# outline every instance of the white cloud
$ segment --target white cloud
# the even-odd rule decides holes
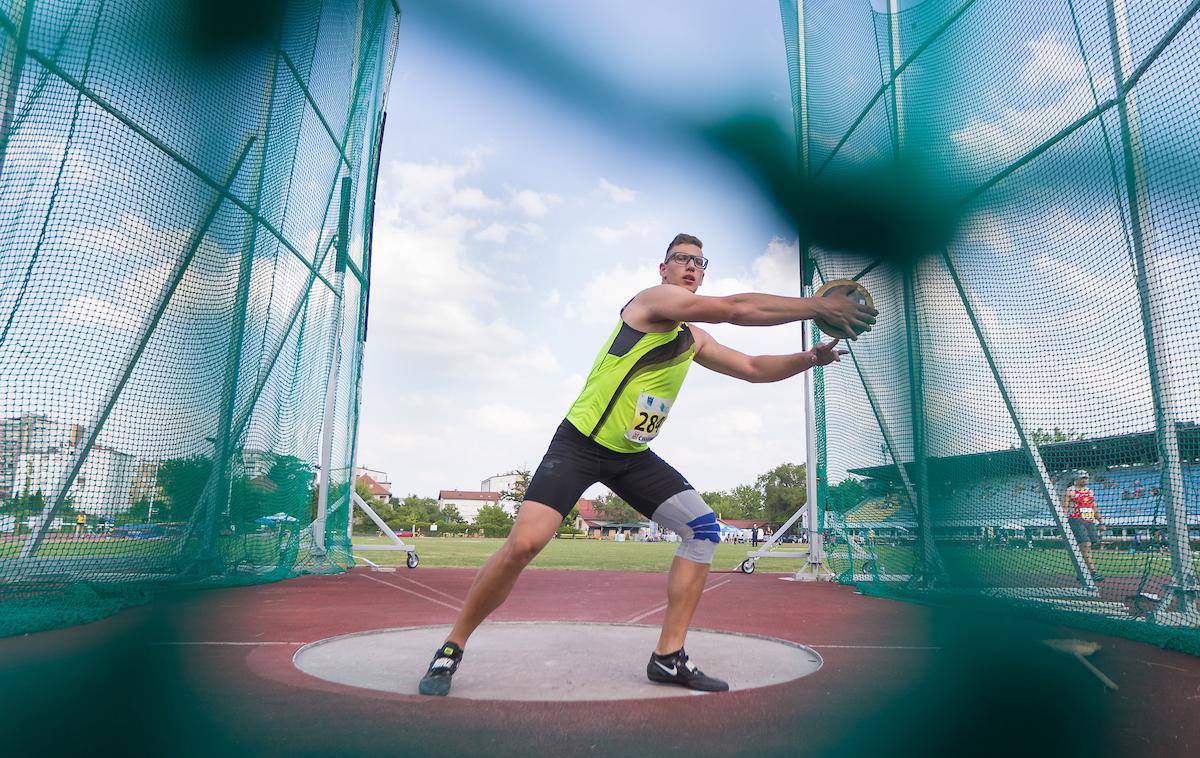
[[[531,222],[516,224],[505,224],[496,222],[490,224],[485,228],[474,234],[473,238],[477,240],[491,242],[502,245],[507,243],[511,235],[520,234],[530,239],[539,239],[544,238],[544,231],[538,224]]]
[[[974,116],[966,125],[950,134],[951,140],[964,152],[989,164],[1007,164],[1026,151],[1041,143],[1092,108],[1094,103],[1086,77],[1086,67],[1076,48],[1065,43],[1052,33],[1048,33],[1026,43],[1026,57],[1017,76],[1026,97],[1022,105],[1000,105],[1013,102],[1011,98],[994,100],[1000,107],[993,113]]]
[[[467,210],[494,210],[502,207],[502,203],[489,197],[478,188],[469,187],[455,191],[451,198],[451,205]]]
[[[644,237],[648,236],[655,228],[652,224],[637,222],[630,222],[620,227],[600,226],[588,229],[595,238],[606,244],[612,244],[633,236]]]
[[[497,222],[484,226],[451,200],[462,195],[458,182],[483,168],[484,152],[472,150],[461,162],[397,163],[381,184],[379,197],[385,200],[383,209],[377,216],[373,258],[372,319],[373,351],[385,350],[399,361],[421,356],[436,356],[466,370],[475,360],[502,357],[526,345],[525,335],[505,316],[501,294],[508,288],[521,288],[523,281],[521,272],[493,272],[473,254],[468,239],[503,241],[519,226]]]
[[[492,223],[484,229],[474,234],[474,239],[481,241],[487,241],[499,244],[505,244],[514,227],[497,223]]]
[[[143,318],[139,313],[119,307],[105,300],[95,297],[79,297],[68,302],[61,313],[63,320],[66,324],[79,325],[97,323],[124,331],[134,331],[141,325]]]
[[[637,197],[639,193],[635,190],[618,186],[601,177],[599,183],[597,191],[604,197],[613,202],[618,203],[628,203],[634,201]]]
[[[540,193],[533,190],[518,190],[510,188],[510,204],[530,218],[540,218],[545,216],[552,207],[561,203],[561,199],[559,195],[551,193]]]
[[[1086,67],[1077,47],[1062,40],[1059,35],[1051,31],[1046,31],[1038,38],[1027,43],[1031,56],[1022,67],[1019,77],[1020,84],[1029,87],[1045,87],[1078,82],[1086,76]]]
[[[577,305],[575,312],[586,324],[614,323],[621,309],[631,297],[642,290],[660,283],[657,266],[653,264],[642,264],[630,270],[622,264],[611,270],[598,273],[585,285],[576,301]]]

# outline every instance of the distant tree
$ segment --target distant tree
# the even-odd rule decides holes
[[[572,507],[572,508],[564,519],[564,523],[573,525],[581,515],[579,510],[578,503]]]
[[[749,485],[740,485],[731,490],[701,493],[701,497],[721,518],[742,520],[747,519],[752,520],[756,519],[765,520],[763,506],[763,495],[758,489]]]
[[[158,465],[157,482],[168,512],[163,515],[164,520],[179,521],[187,520],[191,517],[207,483],[212,469],[212,460],[204,456],[198,455],[189,457],[164,460]]]
[[[117,518],[118,522],[133,523],[140,523],[160,518],[165,511],[165,503],[157,499],[152,502],[150,498],[143,497],[136,499],[128,512]]]
[[[440,520],[441,514],[437,500],[433,498],[421,497],[411,494],[401,500],[400,505],[394,508],[394,515],[386,520],[394,529],[398,526],[407,527],[416,526],[426,528]]]
[[[836,513],[844,513],[865,499],[866,491],[860,480],[848,478],[838,484],[830,487],[829,486],[827,503],[830,510]]]
[[[367,503],[385,523],[391,523],[396,517],[395,506],[390,502],[374,496],[364,482],[355,481],[355,491],[363,501]],[[352,522],[354,527],[362,533],[372,534],[378,528],[370,518],[361,509],[356,507],[352,511]]]
[[[252,524],[259,518],[281,512],[288,514],[299,521],[310,518],[308,505],[314,488],[312,466],[295,456],[286,455],[276,457],[267,473],[257,477],[241,476],[235,477],[231,483],[230,494],[230,513],[232,521],[245,525]]]
[[[1048,431],[1042,428],[1036,429],[1029,433],[1029,443],[1035,446],[1083,439],[1084,435],[1080,432],[1066,431],[1057,426]]]
[[[641,521],[645,518],[625,501],[613,493],[609,493],[595,500],[594,507],[597,513],[603,520],[618,522],[626,522]]]
[[[761,519],[765,518],[764,503],[764,493],[756,487],[751,485],[738,485],[727,493],[743,514],[748,514],[742,518],[755,519]]]
[[[439,508],[438,515],[438,521],[442,523],[451,524],[467,524],[466,520],[459,511],[456,505],[452,504],[448,504]]]
[[[741,518],[739,510],[726,493],[719,491],[711,491],[699,493],[704,502],[721,518],[732,518],[736,519]]]
[[[314,468],[306,462],[294,456],[278,456],[265,477],[276,486],[276,494],[279,501],[286,505],[278,510],[300,513],[302,505],[308,500],[311,492],[314,488]]]
[[[0,509],[0,513],[5,513],[19,517],[29,514],[40,514],[45,504],[43,491],[39,489],[34,492],[25,491],[13,499],[6,501]]]
[[[514,522],[513,518],[499,504],[485,504],[481,508],[474,522],[475,526],[482,530],[487,537],[502,537],[507,536]]]
[[[531,477],[531,472],[527,469],[516,469],[504,475],[517,475],[517,479],[511,488],[501,491],[500,496],[502,500],[510,501],[513,504],[514,512],[519,512],[519,508],[524,499]]]
[[[252,524],[256,519],[279,511],[273,507],[274,503],[272,496],[273,484],[262,480],[244,476],[234,477],[230,484],[230,516],[232,521],[239,524]]]
[[[764,516],[767,521],[777,523],[785,521],[806,502],[806,464],[796,464],[784,463],[757,477],[756,486],[763,496]]]

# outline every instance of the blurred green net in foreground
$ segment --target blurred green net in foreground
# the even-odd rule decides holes
[[[348,506],[366,306],[374,181],[400,12],[390,0],[245,3],[179,0],[147,2],[10,0],[0,10],[0,636],[95,619],[168,587],[256,582],[349,565]]]

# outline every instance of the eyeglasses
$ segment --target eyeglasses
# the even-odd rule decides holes
[[[685,265],[690,261],[694,263],[699,268],[703,270],[706,269],[709,262],[707,258],[697,255],[693,255],[682,253],[675,253],[668,255],[667,261],[679,263]]]

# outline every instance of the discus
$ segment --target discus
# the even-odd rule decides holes
[[[859,282],[852,279],[836,279],[825,282],[814,294],[818,297],[823,297],[835,294],[847,294],[858,303],[874,308],[873,299],[865,287]],[[814,323],[818,326],[823,334],[840,339],[853,339],[861,335],[866,329],[853,333],[848,333],[820,319],[814,319]]]

